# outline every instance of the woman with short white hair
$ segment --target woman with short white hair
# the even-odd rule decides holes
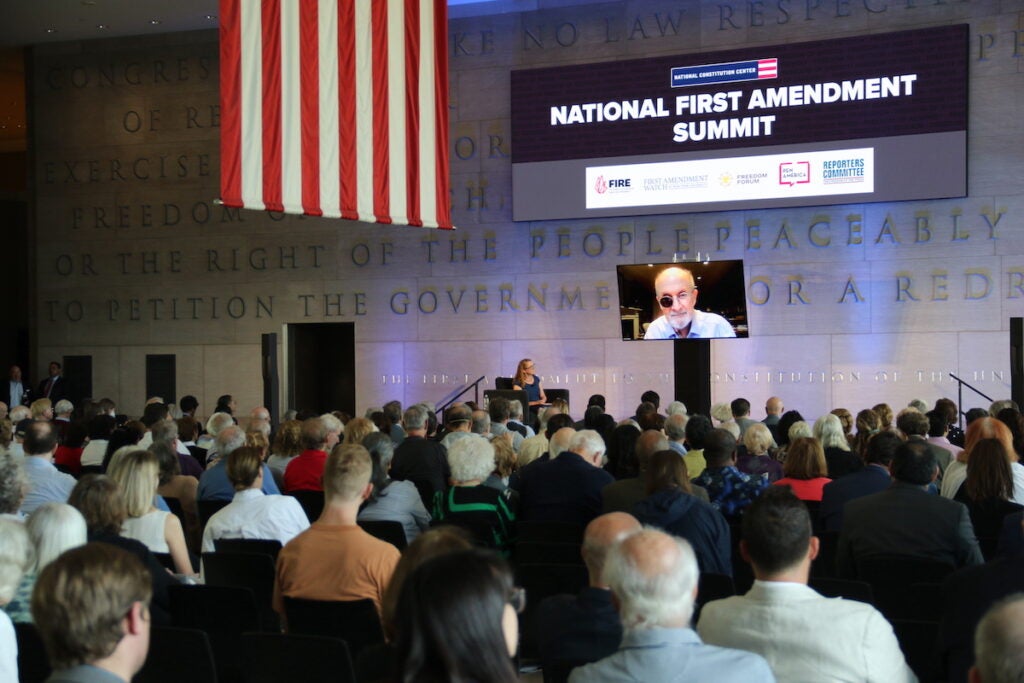
[[[474,533],[478,541],[502,551],[507,551],[514,536],[515,511],[509,491],[503,492],[482,484],[495,469],[495,455],[493,445],[482,436],[470,434],[454,442],[448,452],[448,460],[451,473],[452,486],[435,494],[433,514],[434,521],[450,523],[467,528]]]
[[[34,556],[30,539],[23,523],[9,518],[0,518],[0,607],[5,606],[12,598],[23,574],[29,568]],[[0,610],[0,681],[19,681],[18,660],[18,645],[13,625],[6,612]]]
[[[85,544],[87,540],[87,531],[85,519],[79,511],[70,505],[51,502],[42,505],[31,514],[25,525],[33,545],[35,561],[24,574],[13,597],[4,609],[14,623],[32,623],[31,606],[31,596],[38,574],[47,565],[66,551]]]

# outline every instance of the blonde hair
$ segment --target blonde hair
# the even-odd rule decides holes
[[[369,482],[372,474],[372,460],[366,448],[362,444],[337,444],[327,458],[323,474],[323,486],[327,503],[334,499],[346,502],[356,500]]]
[[[52,403],[50,399],[46,398],[41,398],[32,402],[30,406],[31,415],[34,420],[44,416],[46,411],[52,408]]]
[[[759,455],[767,453],[769,449],[777,447],[769,429],[763,423],[755,423],[747,428],[743,435],[743,443],[750,455]]]
[[[366,418],[359,417],[351,419],[345,426],[344,431],[344,444],[361,444],[363,439],[370,434],[378,430],[372,421]]]
[[[149,451],[141,450],[134,450],[121,456],[109,471],[109,475],[120,487],[124,497],[126,511],[129,517],[139,517],[147,513],[153,506],[153,501],[158,486],[159,468],[157,456]]]

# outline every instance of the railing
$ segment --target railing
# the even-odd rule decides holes
[[[438,417],[439,424],[443,423],[443,412],[470,390],[474,390],[474,401],[480,406],[480,383],[484,381],[487,376],[481,376],[473,382],[456,389],[441,400],[440,404],[436,406],[435,411]]]
[[[961,429],[963,428],[963,424],[964,414],[962,410],[963,406],[963,388],[966,387],[991,403],[995,399],[993,399],[952,373],[948,374],[958,382],[958,399],[957,403],[958,409],[958,423]]]

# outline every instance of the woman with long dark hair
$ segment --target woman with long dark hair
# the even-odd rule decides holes
[[[518,639],[517,611],[521,611],[524,601],[523,591],[513,586],[512,573],[507,563],[495,554],[475,549],[440,556],[425,562],[406,579],[399,597],[394,622],[397,632],[396,645],[398,668],[396,680],[402,683],[514,683],[518,680],[512,661]]]
[[[1006,515],[1024,509],[1021,505],[1012,502],[1014,495],[1014,484],[1011,466],[1012,455],[1008,453],[1003,443],[998,438],[986,438],[978,441],[972,449],[966,470],[966,479],[953,498],[967,505],[975,533],[981,539],[995,539],[1001,531],[1003,519]]]

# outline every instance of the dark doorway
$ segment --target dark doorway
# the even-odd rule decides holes
[[[77,409],[81,406],[84,399],[93,397],[92,376],[92,355],[77,355],[75,356],[63,356],[63,375],[67,384],[67,396]]]
[[[287,400],[289,408],[321,414],[333,410],[341,410],[355,416],[355,372],[354,323],[303,323],[287,325],[288,359],[288,385]]]
[[[145,400],[155,396],[161,397],[166,404],[176,403],[176,354],[147,354],[145,359],[146,363],[146,372],[145,377],[146,393]]]

